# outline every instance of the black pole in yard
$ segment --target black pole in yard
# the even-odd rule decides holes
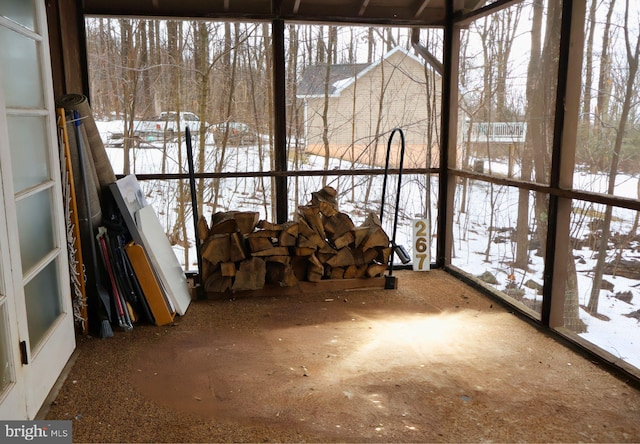
[[[198,279],[195,283],[197,298],[201,300],[204,296],[203,294],[202,269],[202,258],[200,245],[200,241],[198,238],[198,219],[199,221],[197,195],[195,181],[193,154],[191,134],[189,127],[186,125],[185,132],[185,137],[187,152],[189,180],[192,204],[193,220],[198,272]]]

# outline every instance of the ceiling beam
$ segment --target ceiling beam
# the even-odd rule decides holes
[[[469,12],[477,9],[482,6],[486,3],[486,0],[465,0],[464,5],[464,12]]]
[[[82,3],[82,13],[92,16],[115,16],[169,18],[180,17],[203,18],[213,20],[270,20],[278,19],[302,22],[337,23],[391,26],[442,26],[444,22],[444,10],[440,4],[441,0],[413,0],[401,7],[392,5],[389,0],[358,0],[354,3],[343,2],[339,5],[332,0],[330,8],[321,0],[101,0],[74,0]]]
[[[417,18],[423,13],[425,9],[431,1],[432,0],[424,0],[419,7],[416,12],[414,16],[416,18]]]
[[[365,12],[370,0],[362,0],[360,9],[358,14],[361,18],[363,16]]]
[[[441,77],[444,76],[444,67],[443,63],[438,60],[428,49],[419,42],[420,30],[419,28],[413,28],[411,34],[411,38],[412,46],[420,56],[422,56],[425,60]]]

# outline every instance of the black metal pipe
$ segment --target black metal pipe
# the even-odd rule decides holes
[[[387,183],[390,159],[391,145],[394,134],[398,132],[401,138],[401,143],[399,164],[396,199],[395,205],[393,229],[391,243],[392,247],[392,251],[390,255],[388,267],[389,272],[387,276],[392,276],[393,268],[393,262],[395,251],[397,247],[396,240],[398,217],[402,179],[405,145],[405,139],[403,131],[399,128],[395,128],[392,132],[388,140],[387,147],[385,167],[385,171],[382,190],[380,216],[380,221],[383,221],[385,202],[386,187]]]
[[[194,166],[192,142],[190,128],[186,125],[185,132],[185,137],[187,153],[190,190],[191,195],[195,241],[197,261],[198,271],[198,281],[195,286],[198,299],[202,299],[204,296],[203,287],[204,289],[204,284],[202,280],[202,256],[200,242],[198,238],[198,223],[199,217],[197,195],[195,180]]]
[[[286,69],[285,71],[286,60],[284,30],[284,20],[273,20],[272,25],[273,57],[273,98],[274,120],[274,161],[275,171],[287,171],[286,137]],[[285,223],[288,218],[288,194],[287,177],[283,176],[278,176],[274,179],[275,185],[275,198],[276,206],[275,210],[277,223]]]

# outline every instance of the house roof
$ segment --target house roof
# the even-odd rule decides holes
[[[318,64],[307,67],[303,72],[299,81],[297,93],[298,97],[324,96],[325,79],[327,74],[327,64]],[[332,96],[348,82],[352,81],[361,71],[370,66],[368,63],[334,64],[330,65],[328,94]]]
[[[370,72],[384,60],[399,52],[414,62],[423,65],[422,61],[405,49],[399,46],[397,46],[384,55],[381,59],[371,63],[333,64],[330,66],[328,96],[335,97],[339,96],[341,92],[363,76]],[[300,80],[298,84],[297,97],[301,98],[324,97],[325,93],[325,84],[327,64],[318,64],[307,67],[303,72]]]

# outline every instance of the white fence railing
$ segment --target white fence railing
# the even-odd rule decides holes
[[[483,142],[502,143],[513,143],[524,142],[525,140],[527,126],[525,122],[480,122],[472,123],[464,122],[460,142],[466,142],[479,143]]]

